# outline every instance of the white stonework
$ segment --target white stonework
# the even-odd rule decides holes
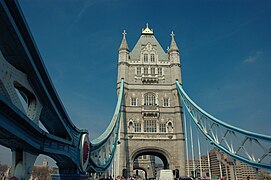
[[[118,154],[116,156],[119,161],[116,175],[122,175],[126,169],[127,175],[132,175],[134,167],[134,160],[141,155],[154,155],[159,157],[163,160],[165,168],[169,168],[173,170],[178,169],[180,177],[185,175],[184,142],[184,137],[182,124],[181,105],[176,88],[175,81],[181,82],[181,70],[179,50],[174,39],[174,35],[172,32],[172,40],[168,52],[165,52],[156,39],[151,29],[142,29],[142,33],[138,41],[133,50],[129,51],[126,39],[126,33],[123,33],[123,39],[119,48],[118,71],[118,89],[121,79],[124,79],[124,87],[125,95],[122,114],[120,136],[120,142]]]

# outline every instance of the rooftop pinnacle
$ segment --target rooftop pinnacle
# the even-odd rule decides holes
[[[144,35],[153,35],[154,33],[153,34],[153,29],[149,29],[148,24],[147,22],[146,24],[146,28],[144,29],[143,27],[142,32],[141,34]]]
[[[174,37],[175,35],[172,30],[171,37],[172,37],[171,44],[169,49],[169,53],[171,51],[179,51],[179,50],[176,43]]]
[[[126,34],[127,34],[125,30],[124,31],[122,34],[123,34],[123,37],[119,50],[129,50],[128,45],[126,39]]]

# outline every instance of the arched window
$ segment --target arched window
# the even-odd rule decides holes
[[[173,132],[173,127],[172,122],[168,122],[168,132],[171,133]]]
[[[137,75],[141,75],[141,67],[137,67]]]
[[[164,96],[163,103],[164,108],[165,107],[169,107],[169,98],[165,97]]]
[[[162,68],[160,66],[158,69],[158,75],[162,76]]]
[[[148,73],[148,67],[144,67],[144,74],[147,75]]]
[[[154,93],[148,93],[144,95],[144,105],[151,106],[157,105],[156,104],[156,98]]]
[[[133,132],[133,122],[131,120],[128,125],[129,132]]]
[[[155,62],[155,58],[154,54],[151,54],[150,58],[151,62]]]
[[[132,97],[131,100],[131,106],[137,106],[137,99],[134,97]]]
[[[151,74],[154,75],[155,73],[155,68],[153,67],[151,67]]]
[[[148,54],[144,54],[144,62],[148,62]]]

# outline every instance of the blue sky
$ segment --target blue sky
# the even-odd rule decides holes
[[[24,0],[19,3],[56,89],[74,124],[80,128],[88,129],[91,140],[103,132],[110,121],[115,107],[117,98],[116,93],[117,64],[118,50],[124,28],[127,33],[127,39],[130,50],[135,45],[146,22],[154,29],[154,33],[164,50],[170,43],[170,34],[172,30],[176,34],[175,38],[181,53],[183,87],[192,99],[206,111],[230,124],[249,130],[271,135],[271,47],[271,1],[265,0],[231,0],[225,1],[219,0],[177,1],[169,0],[165,1],[151,0],[146,1],[140,0],[114,0],[110,1],[102,0],[91,0],[87,1],[79,0],[50,0],[44,1]],[[10,163],[11,157],[5,155],[8,150],[2,148],[0,152],[0,158],[3,163]]]

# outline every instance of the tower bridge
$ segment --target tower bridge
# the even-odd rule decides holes
[[[55,90],[17,1],[1,0],[0,5],[0,144],[11,149],[12,153],[12,166],[11,171],[12,175],[20,179],[29,179],[36,157],[40,154],[48,155],[56,161],[59,169],[59,174],[53,175],[53,179],[86,179],[89,173],[107,172],[112,175],[121,175],[128,176],[132,174],[134,169],[141,169],[151,176],[150,166],[145,167],[144,160],[152,165],[153,161],[152,157],[157,156],[162,160],[164,168],[168,168],[174,170],[175,177],[189,175],[185,171],[188,149],[188,131],[191,135],[191,150],[193,150],[193,140],[192,129],[187,131],[187,118],[206,140],[207,144],[211,144],[234,159],[247,164],[257,169],[271,170],[271,137],[247,131],[230,125],[214,117],[203,110],[187,95],[182,86],[180,52],[174,38],[174,33],[171,34],[171,43],[168,51],[164,51],[154,35],[154,31],[147,26],[143,29],[136,45],[130,51],[126,38],[126,32],[124,32],[121,44],[119,49],[117,87],[118,99],[115,111],[111,121],[104,133],[90,142],[87,130],[77,128],[67,114]],[[39,121],[43,124],[47,131],[42,130],[39,126]],[[200,154],[200,144],[198,140],[198,146]],[[151,155],[148,159],[145,155]],[[21,104],[23,100],[26,105]],[[197,167],[193,167],[194,172]]]
[[[153,30],[149,28],[148,23],[146,28],[142,30],[140,37],[133,49],[129,50],[126,38],[126,32],[123,33],[123,38],[119,49],[118,68],[118,84],[122,79],[125,81],[124,88],[125,97],[123,101],[123,106],[122,125],[120,131],[120,139],[121,143],[119,147],[119,152],[117,152],[116,157],[119,161],[118,169],[116,173],[121,174],[125,172],[132,174],[134,167],[134,160],[141,155],[155,155],[163,160],[165,168],[175,169],[184,175],[185,171],[184,148],[184,135],[182,126],[181,107],[181,103],[178,97],[178,92],[175,83],[178,79],[181,83],[180,55],[179,50],[175,41],[173,32],[171,35],[171,43],[168,52],[165,52],[155,37]]]

